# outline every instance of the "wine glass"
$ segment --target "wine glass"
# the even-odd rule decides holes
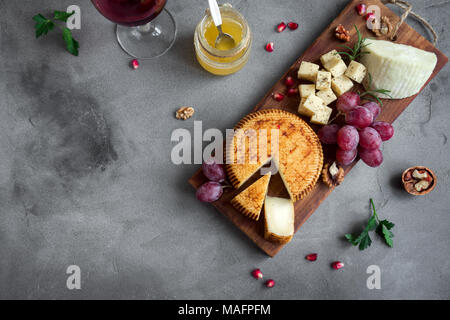
[[[116,35],[119,43],[123,50],[133,57],[140,59],[149,59],[158,57],[163,55],[171,48],[175,41],[177,29],[175,21],[172,15],[168,10],[164,8],[167,0],[91,0],[93,4],[100,13],[108,19],[116,23]]]

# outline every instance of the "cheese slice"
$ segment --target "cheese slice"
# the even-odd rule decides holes
[[[414,47],[400,44],[396,44],[388,41],[367,39],[368,46],[363,49],[370,54],[363,55],[360,62],[366,67],[372,78],[372,89],[382,89],[391,90],[390,95],[395,99],[402,99],[417,94],[429,78],[433,71],[437,62],[437,58],[434,53],[425,51]],[[363,83],[368,90],[368,76]],[[378,94],[382,98],[388,98],[386,95]]]
[[[293,202],[289,199],[266,196],[264,207],[265,223],[265,231],[264,235],[265,239],[273,242],[285,244],[291,240],[294,233],[294,227],[295,215]]]
[[[271,172],[269,172],[240,193],[231,200],[231,204],[238,210],[250,218],[255,220],[259,220],[260,215],[268,189],[269,183],[271,176]]]

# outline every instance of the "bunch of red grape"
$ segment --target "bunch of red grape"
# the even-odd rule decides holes
[[[213,202],[217,200],[222,196],[223,192],[223,187],[220,183],[224,181],[226,177],[224,169],[222,164],[218,164],[213,158],[204,162],[202,166],[203,173],[210,181],[205,183],[198,188],[196,194],[197,199],[203,202]]]
[[[383,162],[383,156],[380,150],[382,142],[391,139],[394,134],[394,128],[389,123],[375,120],[381,111],[379,104],[372,102],[368,102],[360,106],[360,96],[354,92],[347,92],[339,97],[337,104],[337,108],[339,112],[345,114],[345,119],[346,125],[341,127],[336,124],[326,125],[319,130],[318,135],[322,143],[327,144],[337,144],[336,159],[339,164],[344,165],[349,165],[354,161],[358,154],[363,161],[369,166],[374,167],[378,167]]]

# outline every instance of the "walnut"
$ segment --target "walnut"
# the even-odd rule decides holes
[[[334,161],[331,165],[328,163],[323,167],[322,174],[322,179],[325,184],[329,187],[337,186],[341,184],[344,180],[344,177],[345,173],[343,168],[338,166]]]
[[[346,42],[350,41],[350,35],[349,31],[345,29],[345,27],[341,24],[339,24],[335,30],[335,34],[337,38],[341,40]]]
[[[193,116],[195,111],[193,107],[189,107],[185,106],[180,108],[176,111],[176,118],[179,119],[186,120],[192,117]]]
[[[384,15],[381,19],[380,28],[378,29],[372,29],[372,30],[377,37],[378,37],[390,34],[393,29],[392,23],[390,22],[389,17],[385,16]]]
[[[421,166],[417,166],[406,169],[403,173],[402,178],[403,186],[407,192],[413,195],[423,195],[428,193],[432,191],[436,184],[436,177],[433,171],[426,167]]]

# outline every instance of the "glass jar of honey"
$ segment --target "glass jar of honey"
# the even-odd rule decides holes
[[[215,42],[218,35],[218,31],[208,10],[203,18],[196,27],[194,38],[194,43],[197,60],[204,69],[213,74],[218,75],[228,75],[239,71],[247,62],[250,54],[252,39],[251,31],[245,18],[229,4],[220,6],[220,10],[222,18],[222,31],[232,36],[235,41],[235,47],[219,48],[215,48]]]

